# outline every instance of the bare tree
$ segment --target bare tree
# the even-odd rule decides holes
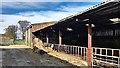
[[[17,23],[19,23],[21,32],[22,32],[22,37],[24,40],[24,31],[26,30],[27,26],[31,25],[30,24],[30,22],[26,20],[21,20]]]

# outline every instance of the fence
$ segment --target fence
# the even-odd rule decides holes
[[[76,46],[72,45],[60,45],[59,47],[59,44],[48,44],[46,45],[45,43],[45,47],[53,47],[53,51],[54,50],[58,52],[63,52],[67,54],[71,54],[76,56],[80,56],[83,60],[88,60],[86,59],[87,55],[87,48],[85,47]]]
[[[93,66],[103,67],[107,66],[116,67],[117,68],[118,67],[119,68],[120,66],[120,49],[115,49],[107,48],[103,48],[93,47]]]
[[[120,49],[116,49],[104,48],[93,47],[92,52],[93,50],[93,55],[92,64],[93,66],[102,67],[109,66],[118,67],[119,68],[120,66]],[[76,46],[72,45],[66,45],[52,44],[48,44],[44,46],[48,47],[52,47],[53,49],[54,50],[59,52],[63,52],[67,54],[72,54],[73,55],[80,56],[83,60],[87,60],[87,47]]]
[[[0,38],[0,44],[4,44],[2,45],[7,44],[13,44],[14,39],[13,41],[13,39],[4,38]]]

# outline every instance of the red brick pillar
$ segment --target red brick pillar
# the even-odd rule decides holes
[[[92,24],[88,24],[88,44],[87,57],[88,66],[90,66],[87,68],[92,68]]]

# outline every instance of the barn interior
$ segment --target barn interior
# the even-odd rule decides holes
[[[71,45],[82,46],[87,47],[88,45],[88,25],[91,24],[92,28],[92,47],[110,48],[115,48],[120,49],[120,5],[119,7],[120,2],[104,2],[100,4],[99,4],[88,9],[83,12],[81,12],[75,15],[70,16],[59,21],[56,24],[45,28],[37,31],[33,33],[36,37],[40,38],[43,42],[46,42],[46,37],[48,34],[49,42],[49,43],[58,44],[59,42],[59,31],[61,32],[62,36],[62,44]]]

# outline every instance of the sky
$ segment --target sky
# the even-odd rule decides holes
[[[81,12],[84,11],[89,8],[101,3],[102,2],[107,1],[105,0],[4,0],[0,2],[0,34],[2,34],[6,31],[4,29],[8,27],[10,25],[18,25],[18,21],[21,20],[26,20],[32,23],[39,23],[51,21],[58,21],[62,19],[71,15],[73,15]]]

